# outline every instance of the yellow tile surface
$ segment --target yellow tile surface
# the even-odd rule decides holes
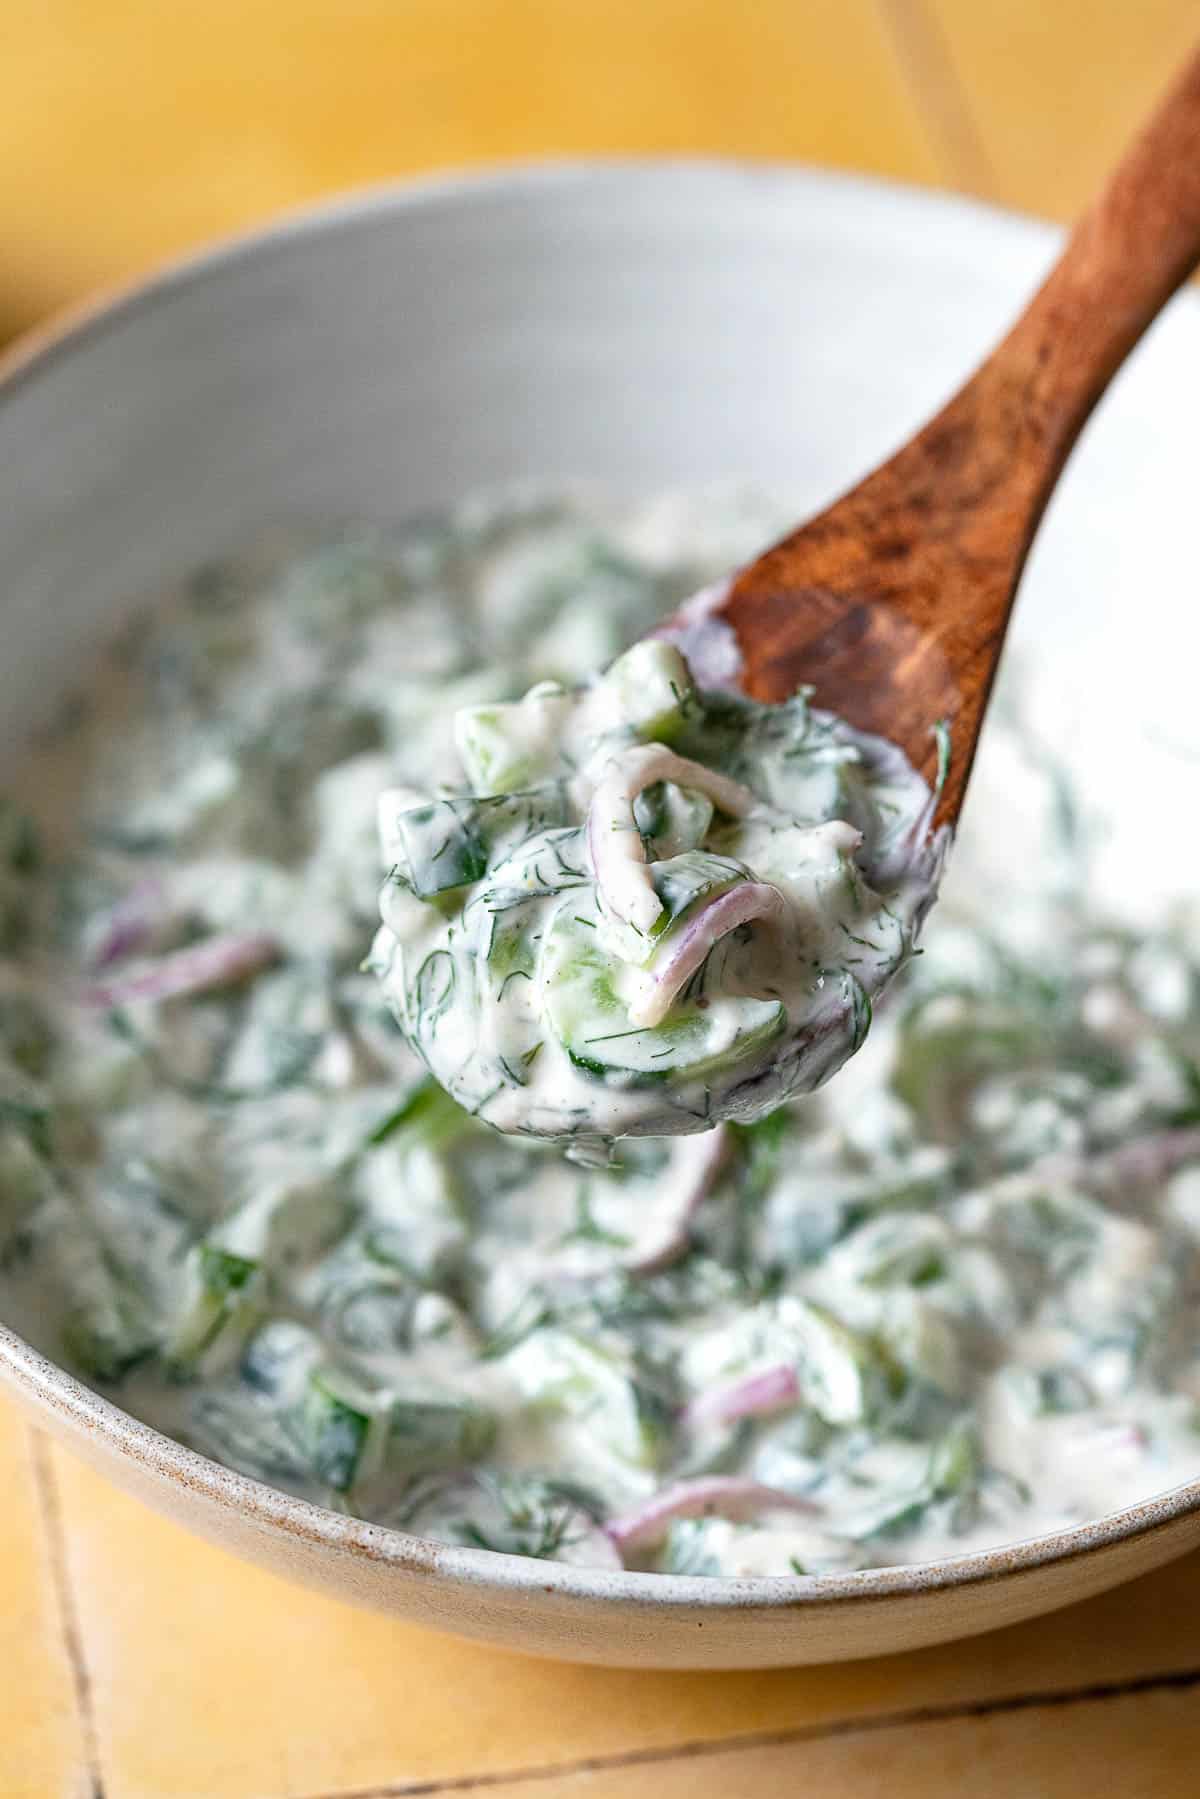
[[[506,1799],[717,1799],[787,1799],[801,1794],[823,1799],[927,1799],[927,1795],[954,1795],[956,1799],[1094,1799],[1097,1794],[1129,1799],[1157,1799],[1196,1794],[1200,1720],[1196,1689],[1165,1690],[1050,1709],[1025,1710],[864,1732],[646,1764],[574,1772],[504,1785]]]
[[[872,0],[755,0],[752,8],[666,0],[293,0],[6,0],[0,11],[0,163],[11,175],[0,187],[0,242],[4,249],[4,307],[14,322],[175,249],[334,188],[438,164],[562,152],[699,149],[830,161],[922,179],[936,178],[937,167],[912,97],[895,66]]]
[[[29,1429],[16,1413],[6,1405],[0,1406],[0,1709],[0,1794],[5,1799],[41,1799],[84,1792],[86,1765],[52,1564],[51,1544],[43,1521]]]
[[[1125,138],[1131,133],[1200,34],[1200,11],[1193,0],[891,0],[892,4],[924,14],[938,30],[982,151],[987,185],[994,199],[1039,213],[1070,217],[1087,202]]]
[[[700,1676],[591,1669],[516,1658],[355,1611],[292,1587],[191,1538],[111,1488],[64,1453],[54,1459],[70,1546],[69,1563],[87,1649],[96,1722],[110,1799],[139,1799],[194,1792],[208,1799],[270,1799],[511,1772],[771,1731],[820,1728],[928,1707],[960,1706],[1174,1673],[1200,1666],[1200,1556],[1066,1613],[978,1640],[908,1656],[818,1669]]]

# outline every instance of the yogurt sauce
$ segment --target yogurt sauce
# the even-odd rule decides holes
[[[811,707],[806,691],[780,707],[698,690],[679,648],[646,639],[578,691],[544,681],[515,703],[465,707],[454,716],[455,736],[466,779],[431,796],[400,788],[380,798],[384,921],[369,958],[400,1026],[432,1073],[463,1108],[501,1130],[570,1140],[697,1132],[729,1118],[748,1123],[829,1079],[865,1040],[874,999],[907,958],[936,889],[944,840],[928,836],[933,796],[897,749]]]
[[[0,814],[0,1316],[136,1414],[245,1473],[325,1503],[448,1540],[568,1560],[712,1574],[813,1572],[927,1559],[1059,1528],[1199,1475],[1200,927],[1186,909],[1160,931],[1135,933],[1098,907],[1062,791],[1040,755],[1029,780],[1049,794],[1047,831],[1012,861],[1008,886],[974,879],[969,829],[921,955],[902,971],[863,1048],[826,1089],[750,1121],[729,1075],[732,1121],[697,1135],[622,1138],[610,1163],[584,1168],[534,1138],[501,1135],[451,1101],[403,1040],[364,961],[376,923],[378,798],[401,787],[437,797],[474,717],[469,756],[531,686],[564,697],[702,582],[755,552],[786,516],[755,500],[667,500],[629,511],[536,495],[479,503],[397,534],[354,530],[209,567],[121,635],[104,667],[12,778]],[[758,808],[778,807],[789,855],[814,831],[831,863],[879,854],[882,787],[859,812],[863,747],[799,702],[762,758],[772,782],[743,813],[662,765],[637,829],[650,862],[727,857],[734,894],[766,870],[773,840],[749,836]],[[606,758],[571,803],[574,830],[618,759],[646,754],[611,692],[599,727],[578,730]],[[754,786],[705,715],[666,747],[724,778]],[[622,1005],[649,1005],[659,968],[611,934]],[[646,1090],[575,1068],[586,1088],[645,1128]],[[873,943],[896,883],[859,861]],[[479,1009],[462,1029],[463,1065],[491,1026]],[[421,924],[438,952],[460,902]],[[529,754],[533,726],[499,733],[498,750]],[[830,817],[864,831],[862,846],[830,843]],[[550,904],[598,904],[592,876]],[[831,762],[786,756],[795,741],[828,749]],[[915,897],[885,961],[911,941]]]

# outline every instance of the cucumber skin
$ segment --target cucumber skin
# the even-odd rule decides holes
[[[432,901],[482,880],[493,866],[532,835],[569,824],[571,810],[561,781],[510,793],[436,800],[404,811],[395,820],[404,860],[398,870],[406,884],[419,899]]]

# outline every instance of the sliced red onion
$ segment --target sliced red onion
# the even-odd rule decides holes
[[[1200,1127],[1159,1132],[1125,1144],[1092,1161],[1091,1169],[1102,1177],[1115,1183],[1150,1186],[1191,1162],[1200,1160]]]
[[[87,957],[88,966],[98,972],[144,948],[149,947],[168,917],[167,897],[163,884],[153,877],[138,882],[102,919]]]
[[[193,994],[232,984],[276,961],[282,950],[277,939],[265,933],[234,933],[216,936],[150,962],[144,962],[105,981],[89,983],[82,996],[88,1005],[111,1008],[140,1000],[158,1001]]]
[[[667,945],[654,970],[652,987],[628,1008],[633,1024],[652,1028],[662,1022],[678,994],[705,961],[717,942],[734,929],[752,921],[780,921],[786,906],[780,890],[766,883],[743,882],[701,905]]]
[[[710,1131],[678,1139],[673,1147],[666,1199],[651,1210],[646,1227],[622,1262],[627,1272],[636,1276],[652,1275],[673,1264],[688,1250],[690,1223],[721,1172],[732,1147],[732,1135],[724,1124]]]
[[[742,1522],[770,1511],[783,1510],[812,1515],[816,1511],[810,1501],[746,1478],[731,1476],[708,1476],[672,1484],[641,1505],[608,1521],[607,1534],[623,1554],[652,1547],[663,1540],[671,1523],[677,1519],[715,1516]]]
[[[646,936],[662,910],[646,865],[646,851],[634,817],[634,800],[648,787],[664,780],[706,795],[722,812],[741,818],[758,803],[748,788],[689,759],[679,757],[661,745],[651,743],[625,752],[612,760],[593,791],[588,815],[587,840],[599,892],[608,912]]]
[[[1019,1195],[1048,1181],[1094,1183],[1106,1187],[1150,1187],[1191,1162],[1200,1161],[1200,1128],[1192,1127],[1151,1133],[1110,1150],[1086,1156],[1076,1153],[1052,1152],[1006,1178],[1000,1185],[1001,1192]]]
[[[697,685],[706,690],[738,691],[743,661],[737,637],[728,622],[718,616],[733,586],[733,578],[726,578],[692,595],[650,634],[674,643],[685,656]]]
[[[794,1366],[780,1363],[698,1395],[684,1410],[682,1420],[687,1427],[694,1428],[732,1423],[742,1418],[766,1416],[795,1405],[800,1397],[800,1386]]]

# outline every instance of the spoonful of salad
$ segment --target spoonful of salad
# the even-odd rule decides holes
[[[464,709],[455,720],[461,771],[438,795],[392,790],[381,800],[382,922],[369,958],[400,1026],[445,1089],[468,1110],[503,1131],[579,1141],[700,1131],[727,1119],[750,1120],[825,1082],[865,1040],[873,1001],[911,953],[931,903],[962,799],[1017,583],[1040,516],[1086,418],[1131,348],[1200,258],[1200,54],[1196,55],[1123,160],[1015,326],[971,379],[910,442],[831,507],[729,579],[697,596],[583,689],[543,683],[516,702]]]

